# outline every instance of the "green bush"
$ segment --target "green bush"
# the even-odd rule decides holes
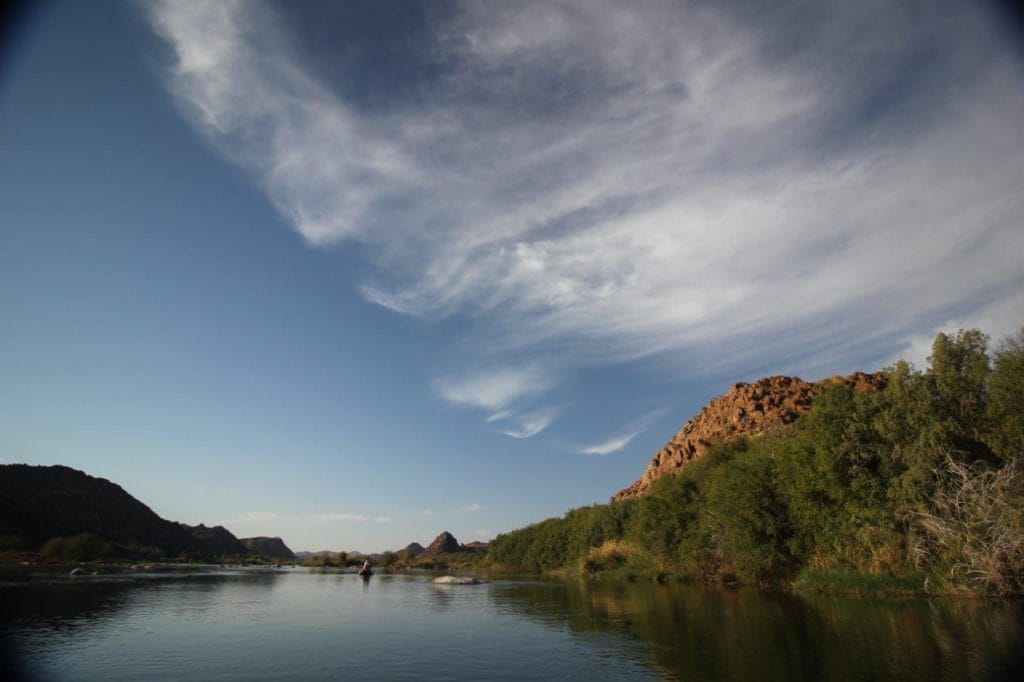
[[[492,563],[541,571],[574,569],[586,574],[619,573],[633,561],[627,575],[668,572],[710,582],[735,580],[762,584],[797,579],[797,584],[897,591],[929,580],[930,589],[998,594],[1024,594],[1024,476],[1018,474],[1024,442],[1024,328],[1016,338],[1003,340],[989,361],[986,336],[975,329],[937,336],[927,370],[921,371],[902,361],[886,369],[889,383],[884,390],[860,395],[844,383],[822,387],[810,411],[791,425],[755,438],[714,445],[702,458],[657,481],[648,495],[636,500],[585,507],[495,538],[487,555]]]
[[[48,540],[39,550],[40,557],[45,559],[61,561],[90,561],[113,558],[116,554],[114,545],[105,539],[90,533],[83,533],[72,537],[59,537]]]

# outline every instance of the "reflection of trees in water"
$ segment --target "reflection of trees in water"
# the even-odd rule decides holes
[[[141,602],[172,601],[183,592],[212,595],[241,581],[249,588],[255,585],[273,586],[279,576],[270,572],[253,574],[219,574],[131,577],[91,578],[50,581],[35,581],[0,587],[0,622],[5,623],[7,631],[40,632],[71,629],[96,625]],[[211,599],[188,599],[189,607],[208,608]]]
[[[212,609],[218,600],[213,597],[222,591],[237,588],[248,590],[259,587],[272,592],[280,575],[273,572],[243,572],[208,574],[160,574],[141,576],[117,576],[63,580],[39,580],[0,586],[0,670],[11,671],[5,679],[32,679],[27,671],[34,666],[23,665],[31,659],[22,653],[37,650],[36,645],[59,633],[63,636],[78,630],[85,632],[125,618],[125,614],[137,608],[153,612],[189,614]]]
[[[1021,604],[1012,601],[932,600],[895,600],[830,597],[801,598],[794,595],[751,591],[706,591],[696,588],[654,585],[523,582],[496,585],[492,593],[495,607],[578,633],[599,632],[615,633],[646,644],[654,666],[671,677],[698,679],[998,679],[1020,670],[1024,630]]]

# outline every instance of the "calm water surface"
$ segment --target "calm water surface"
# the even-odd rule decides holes
[[[1024,670],[1024,611],[1020,602],[937,599],[880,600],[830,597],[809,598],[749,591],[709,592],[694,588],[640,584],[588,585],[583,583],[533,580],[497,580],[477,586],[435,586],[428,575],[377,575],[365,583],[355,575],[294,569],[265,572],[242,570],[206,574],[38,580],[0,585],[0,613],[8,645],[21,660],[21,675],[40,680],[238,679],[323,678],[366,679],[503,679],[874,680],[993,680],[1017,678]]]

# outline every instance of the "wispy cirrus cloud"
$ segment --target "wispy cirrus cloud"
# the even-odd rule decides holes
[[[555,384],[554,372],[537,364],[531,364],[526,366],[492,368],[457,377],[448,377],[437,380],[434,385],[439,395],[447,401],[458,405],[485,409],[491,411],[484,423],[495,425],[498,432],[516,439],[530,438],[540,433],[553,423],[559,411],[556,406],[534,407],[524,411],[509,406],[545,393]]]
[[[539,434],[551,425],[559,412],[559,407],[545,407],[522,414],[514,414],[503,417],[500,423],[502,427],[500,431],[505,435],[518,439],[530,438]],[[489,422],[494,421],[488,418]]]
[[[251,511],[238,518],[225,521],[226,524],[240,524],[278,522],[324,525],[329,524],[349,524],[353,523],[360,524],[368,522],[381,523],[387,523],[391,521],[390,517],[384,516],[372,517],[368,515],[336,512],[321,513],[301,515],[287,514],[265,511]]]
[[[624,427],[624,431],[599,443],[578,448],[575,452],[582,454],[603,456],[617,452],[623,449],[638,436],[645,432],[654,420],[666,413],[667,409],[658,409],[647,413],[633,420]]]
[[[642,433],[642,431],[636,431],[620,436],[614,437],[603,442],[578,449],[577,452],[583,454],[604,456],[621,450],[627,446],[634,438]]]
[[[258,523],[270,521],[274,521],[288,518],[277,513],[266,511],[249,511],[241,517],[223,522],[228,524],[251,523]]]
[[[925,14],[888,3],[832,3],[817,13],[783,3],[757,14],[719,3],[457,3],[451,13],[429,14],[424,49],[407,55],[431,64],[436,73],[395,107],[374,108],[345,97],[304,63],[266,5],[249,2],[162,2],[150,6],[151,23],[175,51],[169,84],[195,123],[226,155],[248,168],[284,217],[313,246],[356,240],[371,245],[377,274],[359,285],[367,299],[403,314],[464,319],[474,365],[504,352],[545,353],[549,366],[570,367],[673,354],[694,373],[789,362],[807,370],[885,356],[938,325],[989,305],[1024,320],[1024,305],[1014,294],[1022,288],[1024,153],[1022,71],[1018,52],[977,4],[951,1]],[[521,413],[513,404],[551,388],[534,371],[499,369],[439,380],[437,393],[450,402],[491,411],[495,423]],[[503,431],[524,438],[550,424],[539,418]],[[629,443],[625,433],[592,449]]]
[[[962,318],[948,320],[924,333],[911,336],[905,342],[890,358],[890,363],[902,359],[913,363],[919,370],[927,366],[935,336],[940,332],[953,333],[961,329],[978,328],[990,335],[992,344],[996,346],[1006,337],[1014,337],[1024,326],[1024,320],[1017,313],[1024,305],[1024,289],[995,303],[983,307]]]
[[[458,510],[459,511],[465,513],[470,513],[478,511],[482,509],[482,507],[479,503],[475,502],[469,505]]]
[[[274,28],[274,15],[266,5],[235,0],[164,2],[148,6],[154,28],[171,44],[176,56],[171,87],[198,126],[229,156],[252,170],[276,207],[310,244],[322,245],[367,234],[365,220],[374,203],[395,192],[418,173],[400,146],[390,141],[384,132],[311,77],[289,55],[288,39]]]
[[[533,364],[519,367],[503,367],[487,369],[458,377],[450,377],[439,379],[435,385],[440,396],[449,402],[461,405],[495,411],[487,421],[493,421],[507,418],[512,412],[504,408],[519,400],[545,392],[553,385],[552,373],[538,365]]]

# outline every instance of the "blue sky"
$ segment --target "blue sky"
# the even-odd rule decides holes
[[[609,497],[639,476],[650,456],[705,402],[735,381],[788,372],[808,379],[882,366],[902,356],[922,364],[936,331],[976,325],[998,338],[1024,325],[1024,66],[1005,17],[988,5],[964,2],[846,3],[589,3],[54,2],[29,15],[8,45],[0,89],[0,461],[70,465],[116,481],[167,519],[225,525],[239,536],[280,535],[294,549],[391,550],[450,529],[462,541],[479,539]]]

